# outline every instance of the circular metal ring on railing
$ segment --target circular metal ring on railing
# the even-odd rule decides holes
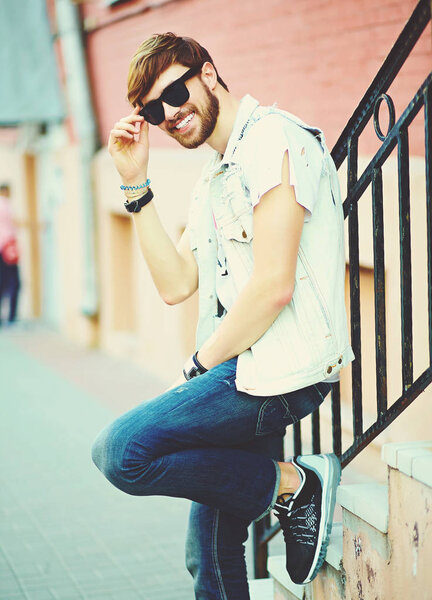
[[[374,110],[374,125],[375,131],[378,137],[382,141],[384,141],[393,127],[395,123],[395,109],[393,101],[387,94],[383,93],[377,99],[375,103]],[[389,112],[389,124],[387,133],[384,135],[380,127],[379,120],[379,111],[381,103],[385,99]]]

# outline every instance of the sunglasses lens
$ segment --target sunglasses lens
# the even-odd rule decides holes
[[[159,99],[149,102],[140,110],[139,114],[145,118],[150,124],[157,125],[161,124],[166,119],[162,102],[165,102],[171,106],[175,107],[179,107],[188,101],[190,94],[188,89],[181,77],[180,80],[175,81],[165,89]],[[189,70],[186,74],[186,78],[188,79],[195,74],[196,68]]]
[[[153,125],[158,125],[164,121],[165,116],[162,104],[160,101],[155,101],[154,103],[150,103],[145,106],[139,113],[140,115],[144,117],[146,121]]]
[[[182,105],[189,99],[190,95],[185,83],[181,81],[178,81],[167,87],[162,96],[162,100],[171,106],[178,107]]]

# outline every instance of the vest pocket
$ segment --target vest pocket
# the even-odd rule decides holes
[[[296,288],[294,294],[298,297],[297,306],[297,311],[301,314],[300,318],[303,324],[308,325],[309,333],[312,339],[316,338],[320,339],[325,338],[330,339],[334,337],[331,319],[325,300],[307,260],[301,247],[299,249],[299,257],[302,270],[299,269],[299,278],[296,282]]]
[[[253,216],[248,209],[244,213],[235,216],[232,220],[227,223],[220,225],[221,231],[224,237],[228,240],[234,240],[243,243],[250,243],[253,238]]]

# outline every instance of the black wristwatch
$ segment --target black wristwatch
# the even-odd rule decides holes
[[[185,364],[183,369],[183,373],[186,380],[190,380],[191,379],[207,372],[207,369],[198,361],[197,356],[198,352],[197,352],[191,356]]]
[[[128,202],[127,201],[123,204],[128,212],[136,213],[140,212],[141,208],[151,201],[154,197],[153,193],[149,187],[147,193],[141,197],[135,200]]]

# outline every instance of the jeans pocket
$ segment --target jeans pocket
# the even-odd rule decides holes
[[[256,435],[260,436],[272,434],[283,434],[287,426],[295,421],[289,406],[286,402],[283,395],[275,395],[267,398],[262,404],[259,411],[256,429]]]
[[[256,430],[256,435],[267,435],[273,433],[283,434],[287,426],[295,423],[316,410],[324,400],[331,389],[332,385],[327,382],[320,382],[288,393],[270,397],[265,400],[260,408]]]
[[[293,418],[293,422],[297,422],[315,411],[320,406],[331,389],[331,384],[327,382],[323,381],[292,392],[288,394],[284,394],[283,397],[289,407],[291,414]]]

